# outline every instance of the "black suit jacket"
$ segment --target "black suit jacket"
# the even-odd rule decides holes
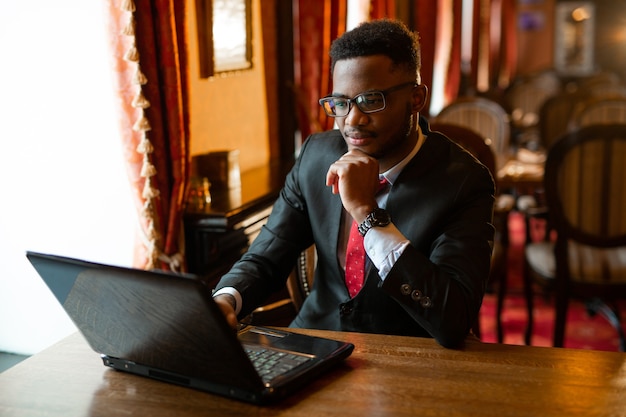
[[[316,245],[318,260],[313,288],[292,325],[297,327],[433,337],[444,346],[457,346],[467,335],[478,314],[488,278],[494,230],[491,224],[494,197],[494,183],[489,171],[467,152],[441,134],[428,131],[428,126],[423,119],[420,124],[426,136],[423,146],[400,174],[390,191],[386,207],[394,224],[412,242],[382,282],[375,268],[370,269],[363,288],[355,298],[350,299],[344,280],[344,273],[337,256],[343,207],[339,195],[334,195],[325,184],[327,168],[348,150],[339,130],[335,130],[313,135],[304,143],[299,157],[288,176],[266,225],[241,260],[220,280],[217,289],[227,286],[235,287],[243,296],[243,309],[239,316],[244,316],[263,303],[270,293],[283,288],[300,252],[312,244]]]

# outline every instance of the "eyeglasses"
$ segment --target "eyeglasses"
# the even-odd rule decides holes
[[[319,102],[328,116],[333,117],[344,117],[348,115],[351,109],[353,103],[358,107],[360,111],[367,114],[381,111],[386,108],[386,95],[394,91],[402,89],[411,86],[417,86],[416,82],[408,82],[392,87],[385,90],[374,90],[361,93],[352,98],[328,96],[320,99]]]

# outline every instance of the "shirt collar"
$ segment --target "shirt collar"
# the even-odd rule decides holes
[[[402,160],[392,167],[386,171],[379,175],[379,179],[384,177],[387,181],[392,186],[401,172],[404,168],[409,162],[417,153],[422,146],[425,140],[425,137],[422,132],[421,128],[418,128],[418,139],[414,147],[408,155]]]

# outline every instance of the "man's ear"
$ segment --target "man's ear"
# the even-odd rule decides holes
[[[424,106],[426,102],[428,95],[428,89],[425,85],[421,84],[414,88],[413,93],[413,112],[420,112]]]

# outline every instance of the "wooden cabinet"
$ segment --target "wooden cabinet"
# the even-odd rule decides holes
[[[184,215],[184,224],[187,266],[189,272],[202,276],[213,285],[234,264],[247,249],[267,220],[273,205],[283,185],[286,174],[292,165],[292,162],[278,162],[241,173],[241,187],[230,189],[211,190],[211,203],[203,207],[188,206]]]

